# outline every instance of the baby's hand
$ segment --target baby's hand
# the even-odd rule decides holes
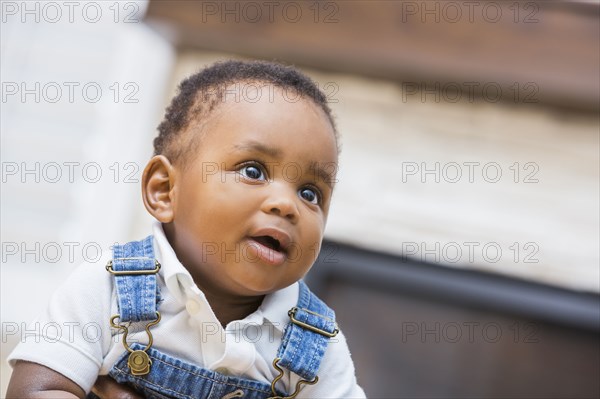
[[[128,386],[119,384],[109,376],[99,376],[91,391],[101,399],[145,399],[140,394]]]

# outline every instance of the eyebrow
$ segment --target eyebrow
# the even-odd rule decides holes
[[[281,151],[277,149],[267,146],[259,142],[255,141],[249,141],[234,145],[235,150],[251,151],[258,152],[265,154],[274,158],[277,158],[281,156]]]

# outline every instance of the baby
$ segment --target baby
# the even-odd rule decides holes
[[[300,281],[312,266],[320,249],[334,186],[338,157],[338,136],[325,96],[309,78],[292,68],[273,63],[229,61],[215,64],[183,81],[159,128],[159,135],[154,141],[155,155],[148,163],[141,178],[144,206],[157,221],[147,239],[113,246],[113,252],[102,264],[83,264],[56,292],[38,322],[69,326],[70,332],[49,336],[51,329],[41,329],[45,336],[27,336],[8,358],[14,369],[8,390],[8,398],[54,398],[115,397],[122,391],[149,398],[365,398],[363,390],[358,386],[347,344],[335,321],[335,314]]]

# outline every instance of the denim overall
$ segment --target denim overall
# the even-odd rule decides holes
[[[127,350],[111,368],[109,375],[119,383],[132,386],[147,398],[199,398],[220,399],[241,398],[245,399],[294,398],[305,384],[315,384],[318,380],[317,373],[329,340],[338,333],[334,312],[311,292],[301,280],[298,304],[288,312],[290,320],[285,329],[282,341],[272,366],[280,372],[271,384],[254,380],[222,374],[173,357],[152,348],[151,326],[160,322],[158,308],[160,297],[156,275],[161,266],[154,258],[153,235],[141,240],[113,246],[113,260],[106,265],[107,270],[114,275],[120,314],[111,317],[111,325],[124,331],[123,344]],[[140,322],[144,325],[148,336],[148,343],[144,345],[138,343],[128,344],[126,340],[128,325]],[[282,392],[274,386],[283,375],[282,367],[302,377],[292,392]],[[96,396],[91,393],[88,398]]]

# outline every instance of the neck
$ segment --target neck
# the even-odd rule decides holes
[[[244,297],[219,294],[213,292],[205,287],[197,284],[199,288],[203,291],[207,300],[220,323],[224,327],[232,321],[243,319],[258,309],[262,303],[264,295],[258,296]]]

